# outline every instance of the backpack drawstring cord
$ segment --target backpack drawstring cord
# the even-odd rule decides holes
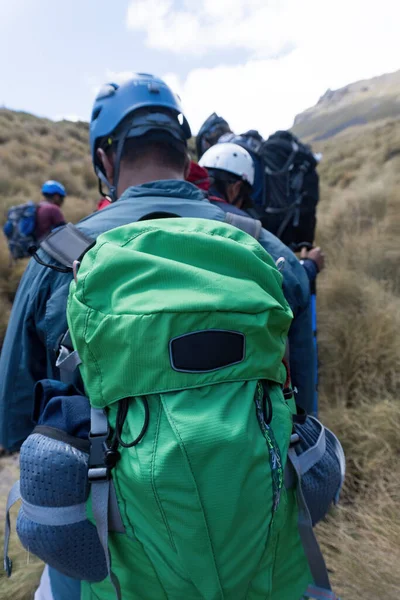
[[[120,401],[118,407],[115,430],[112,445],[112,449],[115,443],[125,448],[131,448],[138,444],[143,438],[147,430],[149,422],[149,407],[147,398],[145,396],[141,398],[144,408],[145,413],[143,426],[139,434],[136,439],[129,443],[124,442],[122,439],[122,431],[128,411],[130,398],[126,398]]]

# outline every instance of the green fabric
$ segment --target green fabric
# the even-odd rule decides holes
[[[228,225],[199,219],[167,219],[131,224],[103,234],[83,259],[76,283],[72,283],[67,311],[71,337],[82,361],[81,371],[87,392],[94,407],[107,406],[110,425],[114,428],[119,398],[132,397],[121,436],[126,443],[136,438],[144,421],[143,395],[147,397],[151,417],[145,436],[137,447],[120,449],[121,458],[112,473],[126,534],[109,534],[113,570],[120,580],[123,600],[298,600],[311,581],[297,531],[297,510],[294,495],[283,488],[283,473],[292,427],[293,402],[284,400],[281,387],[286,375],[282,362],[291,313],[282,293],[281,278],[271,258],[250,236]],[[169,340],[179,335],[210,328],[240,331],[246,336],[246,352],[243,362],[209,373],[179,373],[170,365]],[[110,600],[115,596],[108,580],[100,583],[83,585],[83,600]],[[268,380],[273,418],[268,426],[262,417],[264,389],[261,380]]]
[[[282,279],[268,253],[250,236],[228,225],[202,219],[163,219],[161,228],[160,220],[140,222],[117,228],[100,236],[94,248],[85,255],[79,271],[78,284],[72,283],[68,306],[68,321],[73,341],[83,363],[81,370],[91,402],[95,407],[103,407],[125,397],[200,386],[227,381],[263,378],[283,383],[285,376],[281,361],[292,313],[282,293]],[[171,369],[168,348],[170,339],[188,332],[215,327],[246,332],[246,360],[239,365],[207,374],[177,373]]]

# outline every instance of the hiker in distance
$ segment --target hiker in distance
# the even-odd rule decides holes
[[[38,242],[42,241],[53,229],[66,223],[63,214],[61,208],[65,200],[66,194],[65,187],[59,182],[52,180],[47,180],[42,187],[42,194],[43,198],[37,208],[36,220],[35,237]]]
[[[31,256],[31,249],[36,246],[55,228],[65,224],[64,216],[60,208],[64,201],[66,194],[64,186],[59,182],[52,180],[47,180],[42,187],[42,201],[37,204],[32,201],[17,206],[13,206],[8,210],[6,222],[3,227],[10,253],[10,257],[12,261],[25,258]]]

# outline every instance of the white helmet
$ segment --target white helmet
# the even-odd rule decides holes
[[[253,160],[248,151],[239,145],[232,143],[218,143],[210,148],[204,153],[199,161],[199,165],[205,168],[210,169],[222,170],[240,177],[243,181],[247,182],[252,186],[254,182],[254,178],[255,170]]]

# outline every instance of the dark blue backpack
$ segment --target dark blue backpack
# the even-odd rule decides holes
[[[12,258],[16,260],[30,256],[29,247],[36,245],[35,231],[36,223],[37,206],[34,202],[30,201],[25,204],[11,207],[7,214],[7,219],[3,231],[7,239],[8,245]]]

